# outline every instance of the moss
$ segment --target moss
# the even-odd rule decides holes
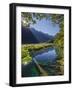
[[[22,63],[28,62],[27,63],[31,61],[32,60],[32,56],[31,58],[29,55],[23,58],[22,59]]]
[[[21,51],[21,55],[22,63],[28,62],[27,63],[31,61],[32,59],[32,57],[31,57],[29,52],[27,48],[23,48],[22,46]]]
[[[48,47],[51,47],[52,45],[48,43],[41,43],[37,44],[28,44],[22,45],[21,50],[21,55],[22,63],[28,62],[26,63],[28,63],[32,60],[32,56],[34,55],[31,55],[35,53],[34,52],[41,50]],[[34,53],[31,53],[32,52]]]

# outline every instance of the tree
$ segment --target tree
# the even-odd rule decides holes
[[[55,38],[53,42],[54,46],[55,46],[58,57],[57,59],[56,66],[58,66],[57,69],[59,69],[61,72],[58,73],[63,74],[64,72],[63,68],[64,70],[64,52],[63,54],[64,50],[64,15],[62,14],[52,14],[38,13],[28,13],[22,12],[21,16],[22,18],[22,26],[26,27],[30,27],[30,24],[34,24],[38,22],[36,21],[39,20],[46,18],[45,19],[49,20],[50,19],[51,20],[53,24],[58,24],[60,28],[60,32],[56,34]]]
[[[36,20],[40,20],[44,18],[48,19],[49,15],[50,14],[40,13],[28,13],[22,12],[21,15],[22,21],[22,25],[27,27],[28,26],[29,28],[30,24],[34,24],[38,21]]]
[[[46,19],[50,19],[53,23],[54,24],[59,24],[60,30],[59,34],[58,32],[57,34],[55,40],[54,38],[54,43],[58,45],[56,46],[60,46],[63,45],[64,44],[63,40],[64,42],[64,15],[62,14],[52,14],[38,13],[27,13],[23,12],[21,13],[22,21],[22,26],[29,27],[30,27],[31,22],[33,24],[37,23],[37,20],[40,20],[44,18]],[[63,47],[64,46],[62,46],[62,47]]]
[[[59,24],[60,30],[60,32],[56,34],[54,41],[54,44],[58,47],[62,48],[63,49],[64,47],[64,15],[62,14],[53,14],[39,13],[27,13],[23,12],[21,13],[22,21],[22,26],[29,27],[30,27],[30,24],[33,24],[37,23],[37,20],[40,20],[44,18],[46,19],[50,19],[51,20],[53,24]],[[62,51],[63,51],[63,50],[62,50]]]

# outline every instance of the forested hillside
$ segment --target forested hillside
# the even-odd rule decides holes
[[[48,14],[42,13],[44,14],[40,13],[24,13],[23,11],[22,16],[22,27],[28,27],[29,28],[31,23],[35,24],[37,21],[38,20],[40,20],[44,18],[47,19],[49,18],[52,22],[53,25],[58,24],[60,28],[59,34],[58,32],[54,37],[54,39],[50,41],[48,40],[44,43],[46,44],[40,43],[40,46],[39,44],[35,45],[30,44],[32,45],[26,45],[22,46],[22,51],[21,49],[22,55],[22,63],[25,63],[27,60],[27,62],[31,62],[32,58],[31,53],[30,55],[30,51],[33,51],[34,49],[34,52],[38,51],[46,47],[50,48],[48,47],[54,47],[56,50],[57,55],[56,66],[57,71],[58,70],[57,74],[64,74],[64,15],[60,14]],[[51,42],[51,46],[50,44]]]

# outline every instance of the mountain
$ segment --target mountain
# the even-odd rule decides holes
[[[38,31],[33,28],[22,27],[22,44],[29,43],[27,44],[34,43],[45,42],[49,40],[52,40],[53,38],[53,36],[51,36],[40,31]]]
[[[22,38],[22,44],[24,44],[29,43],[27,44],[32,43],[39,43],[39,42],[30,30],[29,28],[22,27],[22,33],[21,31],[22,36],[21,34]]]
[[[49,40],[52,40],[53,38],[53,36],[47,34],[40,31],[35,30],[34,28],[30,28],[31,33],[32,32],[39,42],[45,42]]]

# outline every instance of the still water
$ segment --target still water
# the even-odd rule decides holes
[[[42,52],[42,51],[33,58],[37,58],[36,59],[38,62],[46,64],[46,63],[50,62],[54,62],[55,61],[57,56],[56,53],[55,49],[52,48],[45,50]]]
[[[49,62],[50,64],[51,62],[51,64],[55,62],[57,57],[57,56],[56,52],[54,48],[49,48],[51,49],[46,49],[42,51],[40,51],[36,53],[34,53],[36,54],[32,57],[35,58],[39,65],[40,63],[42,67],[45,71],[47,71],[48,73],[49,67],[47,66]],[[32,77],[36,76],[40,76],[40,73],[34,62],[33,58],[32,61],[33,62],[31,62],[27,65],[22,65],[22,77],[31,77],[34,76]]]

